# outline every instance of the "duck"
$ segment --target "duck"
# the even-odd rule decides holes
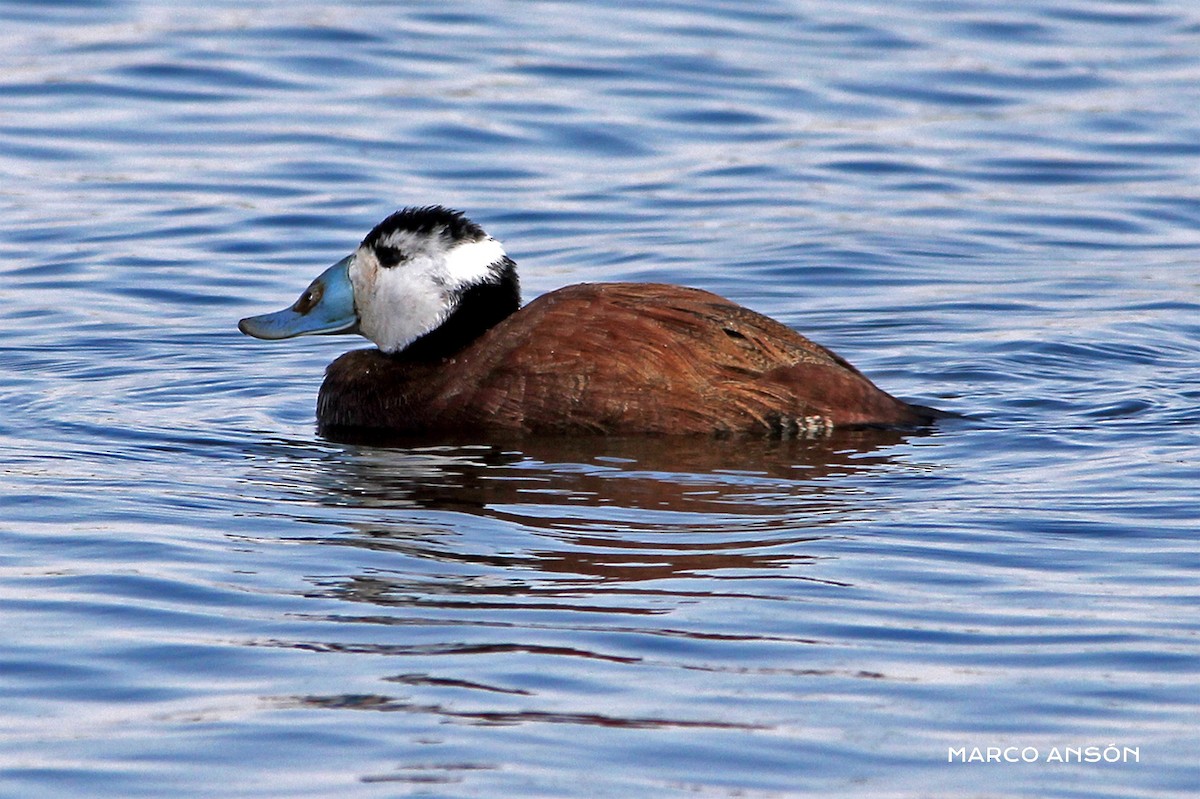
[[[353,253],[329,267],[285,310],[241,319],[240,332],[259,339],[276,340],[308,335],[359,334],[376,346],[344,353],[329,365],[317,397],[317,432],[330,439],[370,440],[371,436],[525,434],[574,435],[761,435],[785,438],[825,436],[838,429],[878,428],[905,429],[930,425],[942,412],[900,400],[882,390],[845,359],[781,323],[705,290],[661,283],[606,282],[572,285],[548,292],[522,307],[517,265],[498,241],[459,211],[434,205],[399,209],[373,228]]]

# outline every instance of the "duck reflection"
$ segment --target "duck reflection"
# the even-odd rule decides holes
[[[893,468],[901,434],[889,431],[857,431],[810,440],[563,439],[451,444],[415,441],[389,448],[348,445],[330,452],[303,491],[334,510],[339,533],[321,539],[322,543],[399,553],[427,564],[414,570],[395,564],[407,576],[372,574],[347,579],[335,591],[344,597],[380,604],[434,603],[441,607],[492,600],[574,605],[604,585],[610,598],[637,583],[697,578],[690,587],[675,582],[657,589],[673,594],[694,589],[715,596],[748,575],[788,571],[788,577],[817,580],[796,574],[793,567],[817,559],[805,545],[833,534],[832,526],[867,517],[873,505],[858,476]],[[623,611],[641,612],[641,601]]]
[[[805,653],[821,647],[817,634],[804,624],[803,602],[840,601],[848,586],[828,576],[840,539],[885,510],[886,492],[872,488],[875,476],[906,469],[904,440],[898,434],[861,432],[807,441],[612,439],[437,443],[413,442],[391,448],[339,445],[314,450],[311,441],[290,445],[285,456],[272,458],[272,480],[286,480],[297,522],[330,531],[301,539],[306,545],[345,548],[319,556],[322,577],[312,577],[304,594],[324,609],[304,616],[304,633],[255,643],[342,658],[383,658],[379,680],[389,689],[336,682],[325,692],[279,698],[289,707],[398,712],[449,724],[486,725],[558,724],[649,729],[758,729],[758,716],[732,717],[728,704],[698,702],[687,685],[719,685],[726,675],[745,675],[785,692],[798,680],[860,678],[868,672],[807,661]]]

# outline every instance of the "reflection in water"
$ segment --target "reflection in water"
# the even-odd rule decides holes
[[[820,478],[865,472],[890,462],[889,446],[904,440],[896,431],[854,431],[819,439],[792,441],[750,439],[721,441],[708,438],[615,438],[525,439],[510,445],[434,445],[392,449],[347,447],[342,456],[326,462],[325,485],[331,501],[366,506],[414,505],[433,510],[476,511],[489,516],[488,507],[524,503],[540,495],[553,505],[618,505],[633,509],[773,515],[780,511],[771,498],[790,504],[812,501],[811,510],[831,507],[819,501],[827,488]],[[546,518],[544,526],[555,527],[555,519]]]
[[[258,639],[252,645],[348,658],[384,658],[368,691],[275,697],[283,707],[398,712],[444,724],[471,726],[569,724],[593,728],[757,730],[773,726],[678,694],[673,684],[686,677],[758,674],[763,681],[880,679],[880,674],[812,660],[801,653],[824,649],[826,643],[799,632],[774,608],[839,596],[851,587],[820,575],[821,565],[833,556],[818,549],[828,539],[845,537],[845,524],[871,517],[875,501],[860,477],[897,468],[898,433],[859,433],[808,441],[621,439],[529,440],[485,445],[421,443],[390,449],[354,446],[329,448],[314,462],[311,447],[288,453],[309,462],[289,473],[307,477],[288,488],[305,499],[286,506],[308,514],[296,521],[333,531],[296,539],[307,545],[351,548],[364,557],[328,559],[361,564],[354,572],[311,577],[310,598],[324,606],[304,618],[317,627],[306,637]],[[612,705],[602,696],[627,683],[665,699],[660,713]],[[560,691],[543,681],[547,673],[598,686],[595,701],[559,703]]]
[[[321,580],[321,593],[359,602],[390,606],[547,608],[640,615],[662,613],[662,597],[741,595],[753,587],[756,596],[769,597],[780,584],[754,580],[770,574],[787,581],[825,582],[796,568],[816,561],[805,545],[828,536],[827,528],[868,513],[871,503],[847,476],[878,471],[890,464],[900,433],[858,431],[809,441],[670,439],[663,438],[534,440],[490,445],[425,445],[391,449],[351,446],[330,451],[299,489],[308,501],[335,508],[335,534],[303,538],[308,543],[386,551],[398,557],[379,560],[372,572]]]
[[[379,695],[333,695],[292,697],[278,701],[282,707],[312,707],[330,709],[344,709],[431,714],[449,720],[482,725],[508,725],[524,723],[565,724],[640,729],[681,728],[700,728],[746,730],[764,729],[763,725],[756,725],[716,720],[699,721],[651,717],[629,718],[597,713],[546,712],[532,711],[509,712],[489,711],[461,711],[438,705],[398,701],[391,697]]]

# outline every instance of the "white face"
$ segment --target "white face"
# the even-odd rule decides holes
[[[490,237],[472,242],[452,242],[440,236],[401,230],[382,237],[374,247],[359,247],[348,270],[359,319],[359,331],[385,352],[396,352],[442,324],[454,310],[463,291],[472,286],[487,282],[495,276],[506,253],[500,243]],[[378,249],[399,251],[405,255],[396,266],[385,267],[380,264]]]

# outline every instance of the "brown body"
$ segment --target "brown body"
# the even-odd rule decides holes
[[[318,422],[324,432],[379,430],[394,433],[505,431],[526,433],[703,434],[756,433],[789,437],[823,433],[833,428],[872,426],[905,427],[927,423],[937,412],[902,402],[879,389],[844,359],[779,323],[708,292],[667,284],[579,284],[546,294],[500,322],[457,353],[441,360],[417,360],[372,349],[348,352],[330,365],[318,399]]]

